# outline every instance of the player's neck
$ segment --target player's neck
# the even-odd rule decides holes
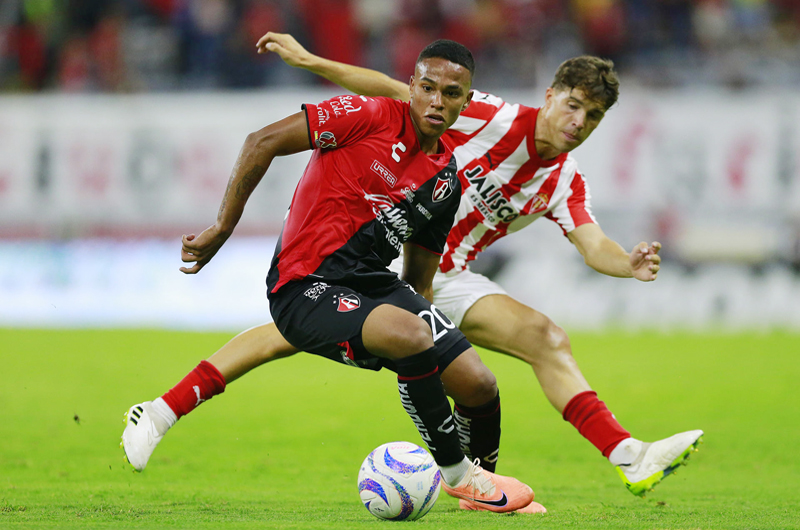
[[[418,139],[420,143],[420,148],[423,153],[427,155],[435,155],[440,153],[441,149],[439,143],[439,136],[432,140],[428,138],[424,140],[418,136]]]
[[[420,129],[414,119],[412,118],[412,123],[422,152],[427,155],[434,155],[440,152],[439,138],[440,139],[442,135],[430,136],[426,136],[421,133]]]
[[[553,144],[547,139],[549,132],[544,116],[544,107],[539,110],[537,114],[534,135],[535,148],[538,156],[543,160],[547,160],[554,159],[563,153],[552,145]]]

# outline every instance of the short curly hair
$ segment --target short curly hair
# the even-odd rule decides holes
[[[569,59],[561,64],[557,70],[551,88],[559,90],[578,88],[582,90],[587,97],[602,104],[606,111],[615,104],[619,95],[619,80],[612,60],[585,55]]]

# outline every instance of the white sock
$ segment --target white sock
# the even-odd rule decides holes
[[[638,439],[632,438],[628,438],[619,443],[607,458],[613,466],[626,465],[633,463],[639,455],[643,447],[644,443]]]
[[[456,464],[448,466],[438,466],[443,480],[449,487],[456,487],[466,475],[470,468],[471,463],[465,456],[462,461]]]
[[[151,402],[151,409],[153,413],[153,418],[152,418],[157,430],[162,436],[177,422],[178,418],[166,402],[160,397]]]

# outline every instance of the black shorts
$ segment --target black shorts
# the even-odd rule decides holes
[[[277,327],[285,339],[298,349],[342,363],[368,369],[379,370],[384,367],[396,372],[393,361],[372,355],[364,347],[361,338],[362,327],[368,315],[379,305],[388,304],[410,311],[423,319],[432,330],[440,374],[459,355],[471,347],[464,335],[447,317],[425,298],[414,291],[407,283],[395,277],[382,287],[358,291],[349,288],[311,280],[302,280],[287,283],[275,293],[269,293],[270,311]]]

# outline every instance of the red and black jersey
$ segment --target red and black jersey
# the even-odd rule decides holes
[[[407,103],[383,97],[339,96],[317,105],[303,105],[308,123],[309,139],[315,150],[297,187],[280,236],[267,280],[269,292],[274,293],[288,282],[308,278],[333,283],[369,287],[396,277],[387,268],[407,240],[441,256],[459,203],[461,189],[452,152],[440,141],[439,154],[427,155],[421,151]]]

